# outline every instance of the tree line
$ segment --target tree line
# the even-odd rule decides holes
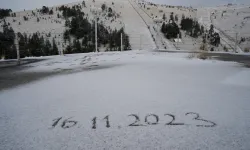
[[[41,36],[39,32],[36,33],[34,33],[28,37],[27,34],[23,34],[19,33],[17,34],[19,41],[19,46],[20,56],[21,58],[33,56],[37,57],[39,56],[43,56],[58,55],[58,48],[54,37],[51,44],[50,39],[46,39],[46,41],[43,36]]]
[[[20,54],[21,58],[33,56],[41,56],[58,55],[58,48],[55,39],[53,38],[52,42],[44,37],[38,32],[28,35],[24,33],[17,33],[16,35],[12,28],[8,26],[4,19],[3,32],[0,32],[0,54],[1,58],[9,59],[13,59],[17,58],[15,38],[18,38],[18,42]],[[81,5],[76,5],[71,8],[64,6],[58,7],[59,11],[63,11],[62,13],[64,18],[66,19],[65,24],[66,29],[63,35],[64,41],[67,46],[64,50],[66,54],[75,53],[82,53],[93,52],[95,49],[95,25],[94,21],[90,22],[83,12],[81,12]],[[123,34],[123,50],[130,50],[131,48],[129,40],[129,36],[125,33],[123,28],[119,30],[112,30],[109,28],[104,26],[102,23],[98,22],[98,49],[101,47],[105,47],[109,51],[113,51],[120,50],[121,44],[121,34]],[[47,14],[51,14],[52,8],[51,10],[47,7],[43,5],[42,9],[38,10],[40,13]],[[11,10],[7,16],[11,15]],[[85,5],[83,2],[83,8]],[[3,15],[6,16],[6,14]],[[96,19],[99,20],[99,18]]]
[[[175,14],[175,18],[173,11],[170,15],[170,18],[168,22],[163,22],[161,29],[161,31],[165,36],[166,38],[170,39],[175,38],[181,38],[182,36],[180,30],[180,29],[184,31],[185,31],[186,34],[194,38],[199,38],[197,37],[202,36],[203,40],[203,44],[208,43],[214,46],[216,46],[218,47],[220,43],[220,37],[218,33],[214,31],[214,27],[215,26],[211,25],[209,31],[205,30],[203,25],[201,25],[195,20],[191,18],[185,18],[184,14],[181,19],[180,28],[176,22],[178,22],[178,18]],[[163,16],[163,20],[166,20],[166,17],[164,13]]]
[[[16,45],[14,44],[15,36],[14,30],[10,27],[9,27],[5,24],[3,27],[3,32],[0,32],[0,58],[1,56],[0,60],[1,58],[10,59],[15,59],[17,57],[16,50]]]
[[[12,10],[10,9],[0,9],[0,19],[2,19],[11,15]]]
[[[0,54],[1,58],[8,59],[16,59],[17,57],[17,44],[19,45],[20,56],[21,58],[33,56],[41,56],[58,55],[58,48],[55,40],[53,37],[52,43],[47,39],[45,40],[43,36],[41,36],[39,32],[33,34],[29,36],[26,34],[19,33],[15,34],[14,30],[6,25],[4,25],[3,32],[0,32]],[[15,38],[18,38],[18,43],[16,43],[15,42]]]
[[[69,44],[66,49],[66,53],[81,53],[90,52],[94,51],[95,43],[95,25],[94,20],[91,24],[86,17],[80,14],[77,15],[73,17],[72,17],[71,21],[66,19],[65,24],[67,28],[64,33],[64,40],[65,42],[69,42]],[[119,30],[115,30],[107,29],[103,24],[99,23],[98,24],[97,32],[98,42],[98,48],[102,45],[106,46],[107,50],[111,51],[120,50],[121,44],[121,34],[123,34],[123,50],[127,50],[131,49],[131,48],[128,35],[125,33],[123,28]],[[75,40],[71,43],[71,37]]]
[[[179,20],[177,18],[179,17],[175,18],[174,19],[174,14],[173,11],[170,15],[170,17],[169,21],[165,23],[164,21],[161,28],[161,31],[165,36],[167,39],[177,38],[179,36],[177,35],[181,36],[181,33],[179,27],[176,22]],[[166,17],[164,13],[163,16],[163,20],[166,20]]]

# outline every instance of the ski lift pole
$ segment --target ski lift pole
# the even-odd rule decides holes
[[[15,42],[17,54],[17,65],[20,65],[20,56],[19,45],[18,38],[18,34],[16,34],[15,37]]]
[[[96,52],[98,52],[97,45],[98,47],[97,43],[98,45],[97,40],[97,13],[95,16],[95,44]]]
[[[123,36],[121,32],[121,51],[123,51]]]

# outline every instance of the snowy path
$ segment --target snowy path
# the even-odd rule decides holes
[[[25,71],[34,72],[54,71],[60,69],[68,69],[69,74],[47,78],[9,90],[0,92],[0,150],[13,149],[38,150],[51,149],[55,150],[78,149],[177,149],[186,149],[233,150],[238,149],[247,150],[250,146],[250,121],[249,114],[250,96],[249,92],[250,88],[250,70],[235,63],[210,60],[204,61],[195,59],[191,60],[186,58],[187,54],[176,54],[139,51],[130,51],[128,52],[92,53],[88,54],[68,55],[64,57],[52,57],[48,60],[27,65],[31,67]],[[141,121],[135,122],[136,117]]]
[[[151,34],[155,39],[155,44],[157,45],[157,49],[167,49],[172,50],[176,48],[166,39],[165,38],[163,34],[162,34],[160,30],[160,26],[158,26],[158,25],[154,23],[153,19],[151,18],[150,17],[142,8],[140,8],[136,2],[132,0],[129,0],[131,4],[138,13],[147,25],[147,26],[151,27],[149,29]]]
[[[125,26],[125,32],[128,33],[128,34],[130,38],[130,42],[133,50],[134,49],[138,49],[151,50],[156,48],[154,47],[156,47],[149,31],[146,25],[142,19],[139,15],[130,4],[128,0],[123,0],[123,7],[125,7],[121,9],[123,19]]]

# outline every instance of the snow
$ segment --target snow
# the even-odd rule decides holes
[[[242,71],[241,71],[238,73],[227,78],[223,81],[223,83],[228,84],[230,84],[240,86],[247,86],[249,87],[250,80],[249,76],[250,72],[249,69],[247,69]]]
[[[250,131],[249,104],[250,93],[249,69],[243,68],[237,63],[212,60],[187,59],[187,54],[138,51],[82,54],[50,57],[45,61],[27,65],[27,71],[54,71],[57,67],[71,69],[68,73],[46,78],[11,89],[0,92],[0,149],[35,149],[39,150],[50,149],[174,149],[218,149],[222,150],[249,149]],[[189,112],[199,113],[201,118],[217,123],[215,127],[196,127],[201,124],[209,125],[210,123],[193,119],[195,114],[184,115]],[[159,125],[146,125],[145,120],[145,115],[154,114],[159,115]],[[76,126],[66,129],[60,128],[64,119],[79,121]],[[182,126],[170,126],[165,124],[171,121],[170,117],[163,114],[175,114],[175,122],[189,124]],[[135,118],[127,115],[136,114],[140,117],[140,123],[147,126],[127,126],[134,122]],[[52,130],[53,119],[64,117]],[[106,119],[102,119],[109,114],[110,128],[106,128]],[[96,116],[96,129],[92,129],[92,120]],[[151,116],[148,121],[154,122],[155,119]],[[46,63],[57,62],[53,63],[46,67]],[[79,64],[84,60],[87,64]],[[234,83],[245,84],[243,86]],[[76,64],[74,67],[69,64]]]

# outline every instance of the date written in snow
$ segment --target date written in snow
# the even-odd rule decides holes
[[[143,123],[141,121],[139,116],[135,114],[131,114],[127,116],[130,117],[134,117],[135,119],[135,121],[133,123],[126,125],[132,127],[132,126],[137,127],[147,126],[151,125],[155,125],[159,124],[159,116],[155,114],[150,114],[146,116],[145,117]],[[72,120],[73,117],[72,117],[65,119],[62,117],[58,117],[60,118],[53,119],[52,125],[51,129],[52,129],[60,125],[61,128],[66,129],[71,128],[77,125],[78,121]],[[198,113],[193,112],[189,112],[185,114],[185,116],[190,117],[192,117],[192,120],[194,120],[198,123],[194,125],[196,126],[199,127],[215,127],[216,125],[217,124],[213,122],[202,118]],[[176,119],[175,115],[171,114],[164,114],[164,117],[168,117],[171,118],[171,121],[165,123],[166,126],[181,126],[190,125],[176,121]],[[110,128],[111,126],[110,118],[108,114],[107,116],[102,119],[103,120],[105,120],[106,126],[106,128]],[[91,120],[92,124],[92,129],[96,129],[97,127],[97,117],[95,117]]]

